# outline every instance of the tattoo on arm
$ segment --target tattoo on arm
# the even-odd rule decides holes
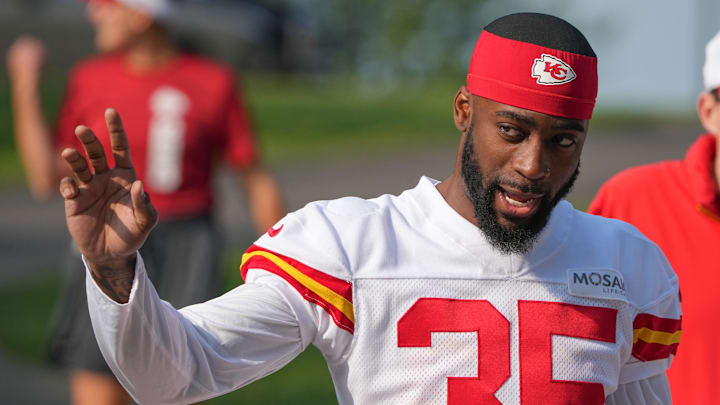
[[[90,265],[92,276],[99,288],[110,298],[119,303],[127,303],[129,300],[129,295],[131,290],[134,277],[135,258],[133,258],[129,268],[125,266],[120,267],[105,265]]]

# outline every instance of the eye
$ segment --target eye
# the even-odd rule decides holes
[[[555,139],[555,143],[559,146],[565,148],[569,148],[575,145],[577,141],[576,140],[574,136],[570,135],[558,135],[553,139]]]
[[[499,133],[505,137],[511,140],[519,140],[523,138],[524,134],[520,130],[513,126],[508,124],[501,123],[497,125]]]

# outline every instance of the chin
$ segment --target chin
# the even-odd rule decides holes
[[[520,218],[502,214],[498,213],[497,216],[497,223],[504,229],[508,231],[512,231],[523,227],[532,222],[535,217],[535,215],[531,217],[524,217]]]
[[[95,37],[95,45],[98,52],[103,53],[109,53],[113,52],[120,51],[126,46],[125,42],[111,36],[105,36],[100,34]]]

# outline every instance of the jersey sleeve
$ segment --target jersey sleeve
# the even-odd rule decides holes
[[[98,287],[87,269],[86,286],[89,311],[95,335],[104,357],[118,380],[137,402],[159,404],[194,403],[234,390],[271,373],[288,363],[307,347],[314,335],[305,327],[308,323],[302,310],[283,298],[291,294],[285,282],[270,274],[258,278],[257,282],[240,286],[215,299],[178,310],[159,298],[146,273],[139,253],[133,284],[128,303],[120,304],[107,297]]]
[[[645,303],[638,308],[633,320],[632,350],[630,358],[621,369],[619,383],[623,384],[648,378],[655,375],[663,374],[670,366],[672,360],[677,352],[682,332],[681,323],[681,315],[680,294],[677,277],[659,248],[653,244],[651,249],[644,253],[639,251],[635,252],[634,256],[645,256],[643,261],[646,265],[646,272],[640,272],[633,282],[638,285],[637,289],[643,296],[636,301]]]
[[[229,77],[222,107],[223,111],[221,118],[220,136],[225,160],[234,167],[241,168],[249,167],[256,163],[258,156],[258,149],[254,135],[251,126],[250,115],[238,85],[235,80]]]
[[[619,385],[617,390],[606,398],[605,405],[668,405],[672,404],[672,399],[669,384],[666,375],[663,373],[649,378],[624,384]]]
[[[248,285],[262,282],[261,277],[267,273],[282,279],[293,292],[285,298],[294,305],[310,309],[315,333],[313,344],[318,347],[329,361],[342,358],[352,339],[354,328],[353,289],[348,263],[335,224],[328,219],[322,203],[312,203],[302,209],[290,214],[280,221],[247,250],[242,259],[241,274]]]

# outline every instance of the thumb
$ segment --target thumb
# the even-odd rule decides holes
[[[140,230],[147,233],[155,226],[158,218],[157,212],[153,206],[148,195],[144,191],[144,190],[141,180],[136,180],[131,187],[131,197],[135,219],[138,226],[139,226]]]

